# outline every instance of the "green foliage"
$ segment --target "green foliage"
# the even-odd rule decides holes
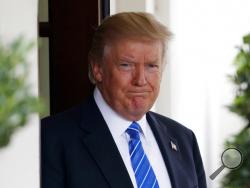
[[[241,166],[238,169],[229,171],[225,176],[222,181],[222,184],[224,188],[249,188],[250,186],[250,160],[249,162],[250,154],[249,150],[250,148],[250,129],[246,128],[241,131],[230,140],[226,141],[225,146],[227,147],[225,148],[232,147],[232,146],[237,148],[242,152],[243,158],[243,162]]]
[[[222,186],[225,188],[249,188],[250,186],[250,126],[250,34],[243,37],[243,43],[241,47],[239,47],[239,51],[234,61],[234,65],[236,66],[236,71],[234,75],[230,76],[231,79],[236,86],[236,94],[232,104],[228,106],[231,111],[239,115],[246,120],[247,123],[245,128],[240,131],[240,132],[229,139],[225,144],[226,148],[233,146],[240,149],[243,154],[243,162],[240,168],[236,170],[229,171],[225,176],[222,181]]]
[[[33,48],[34,44],[25,42],[23,38],[18,38],[12,43],[8,45],[4,45],[0,40],[0,148],[8,145],[10,140],[11,136],[16,129],[25,125],[31,113],[41,111],[42,107],[37,97],[33,96],[30,89],[30,86],[27,81],[27,78],[29,74],[29,65],[26,58],[29,51]]]
[[[237,88],[237,92],[234,100],[232,105],[229,106],[230,110],[238,114],[244,118],[249,122],[250,118],[250,48],[249,50],[250,44],[250,35],[246,35],[248,36],[243,37],[243,45],[239,48],[239,52],[235,59],[234,63],[236,67],[236,71],[235,75],[231,76],[232,81],[236,84]]]

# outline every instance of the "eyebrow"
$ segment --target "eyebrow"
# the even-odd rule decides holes
[[[134,59],[134,57],[126,56],[121,56],[120,59],[123,60],[128,60],[133,61]]]
[[[146,63],[159,64],[160,61],[157,59],[158,60],[148,61]]]
[[[137,63],[139,62],[135,61],[132,59],[128,57],[122,57],[118,60],[121,61],[128,61],[130,63]],[[148,61],[144,62],[148,64],[150,63],[155,64],[159,64],[160,60],[159,62],[158,57],[156,60]]]
[[[122,57],[118,60],[121,62],[124,61],[128,61],[130,63],[137,63],[134,59],[126,57]]]

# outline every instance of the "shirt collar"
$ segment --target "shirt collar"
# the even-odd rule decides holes
[[[132,122],[126,119],[121,116],[110,107],[103,98],[101,93],[97,87],[95,87],[94,94],[94,98],[97,105],[99,109],[111,132],[112,136],[116,138],[121,136],[125,133],[126,129],[130,126]],[[147,138],[147,124],[146,115],[143,115],[143,116],[140,120],[136,121],[140,126],[142,131],[142,135],[146,138]]]

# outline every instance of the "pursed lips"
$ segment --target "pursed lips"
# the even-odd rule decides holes
[[[138,96],[144,96],[149,94],[151,92],[149,91],[129,91],[128,93],[129,95]]]

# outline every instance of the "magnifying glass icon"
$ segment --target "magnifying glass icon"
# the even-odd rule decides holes
[[[241,151],[236,148],[228,148],[222,153],[221,158],[222,165],[212,174],[210,175],[210,179],[214,180],[219,173],[226,167],[226,168],[231,169],[233,170],[237,168],[242,164],[243,158]]]

